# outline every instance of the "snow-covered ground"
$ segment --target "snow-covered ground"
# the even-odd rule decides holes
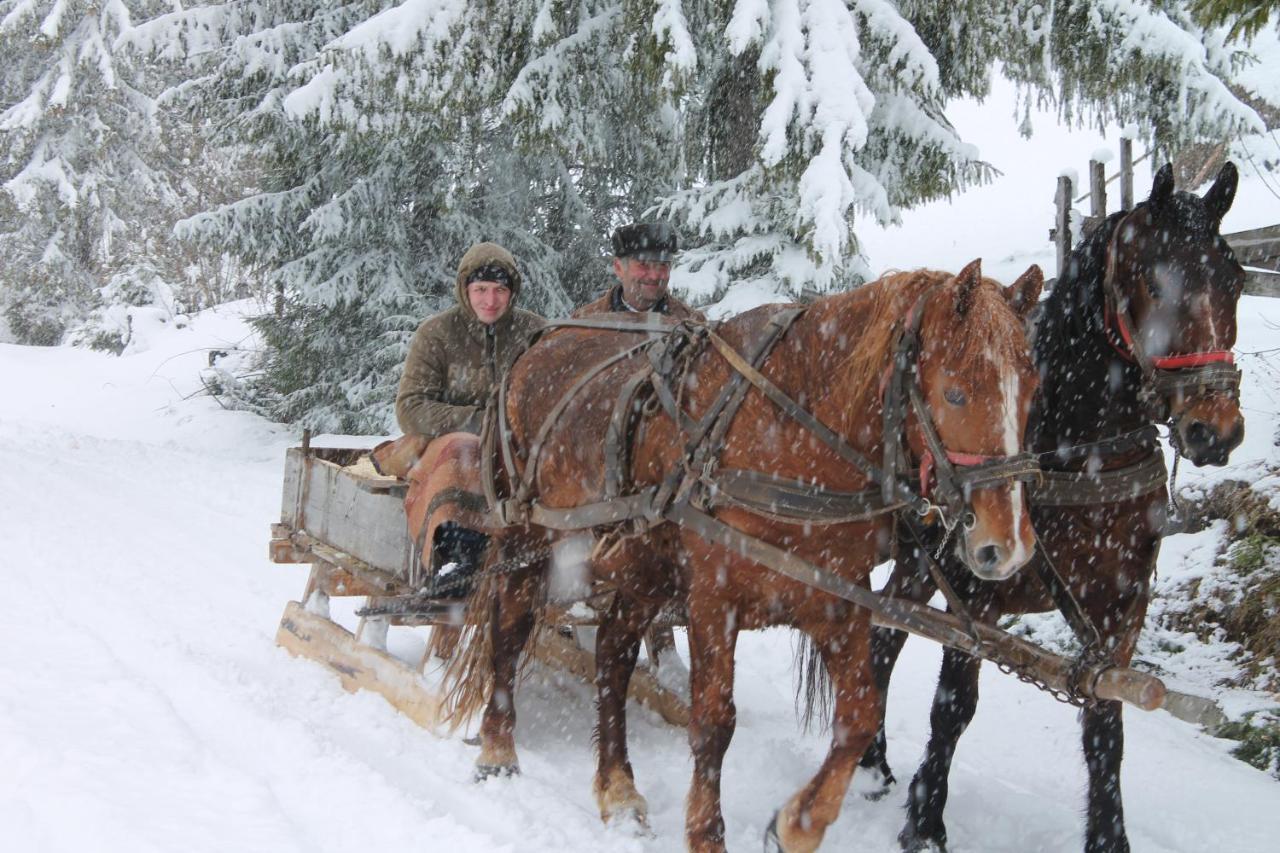
[[[268,525],[277,517],[283,454],[297,436],[242,412],[226,411],[201,391],[199,376],[210,354],[245,341],[244,304],[150,330],[121,358],[72,349],[0,348],[0,574],[11,603],[0,630],[0,826],[8,851],[133,851],[570,850],[674,850],[682,848],[683,801],[691,769],[684,733],[633,706],[633,759],[641,791],[649,798],[654,835],[643,839],[599,824],[591,794],[591,700],[587,686],[539,672],[520,693],[522,777],[472,784],[474,749],[458,737],[434,738],[369,694],[348,695],[322,667],[290,658],[272,639],[283,605],[302,591],[306,567],[273,565],[267,558]],[[948,815],[952,851],[1079,851],[1084,774],[1075,711],[987,667],[982,706],[956,757]],[[1128,711],[1124,781],[1129,832],[1135,851],[1273,851],[1280,836],[1280,784],[1228,755],[1232,746],[1166,714]],[[901,230],[863,235],[876,267],[957,266],[977,255],[992,259],[987,271],[1006,278],[1030,260],[1048,261],[1049,200],[1057,171],[1080,164],[1102,142],[1061,134],[998,145],[1006,182],[909,216]],[[739,645],[737,734],[727,757],[723,788],[730,848],[755,849],[773,812],[816,768],[827,738],[798,731],[791,696],[791,635],[771,631],[744,635]],[[1277,352],[1280,301],[1246,297],[1240,311],[1243,360],[1248,437],[1226,472],[1183,471],[1184,482],[1229,476],[1253,479],[1262,460],[1277,459]],[[921,756],[940,650],[924,641],[909,641],[890,694],[890,759],[905,779]],[[894,851],[906,793],[900,788],[878,803],[851,795],[826,848]],[[1228,229],[1280,221],[1280,204],[1247,169]],[[1161,574],[1190,571],[1212,559],[1214,530],[1170,541]],[[1014,122],[997,107],[956,114],[976,143],[1009,137]],[[1213,654],[1176,672],[1175,686],[1188,692],[1215,693]],[[422,633],[396,628],[390,648],[409,659],[421,650]],[[1275,697],[1236,694],[1228,710],[1275,702]],[[352,626],[354,602],[334,600],[334,617]]]

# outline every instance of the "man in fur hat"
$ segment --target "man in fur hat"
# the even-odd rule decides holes
[[[619,228],[612,234],[613,270],[618,280],[602,297],[577,309],[572,316],[581,317],[614,312],[653,312],[670,316],[676,319],[704,319],[700,313],[690,308],[668,292],[671,264],[677,250],[677,239],[674,229],[664,223],[633,223]]]
[[[678,319],[705,320],[702,314],[686,305],[668,292],[671,265],[678,248],[676,233],[670,225],[663,223],[633,223],[619,228],[612,234],[613,270],[618,281],[600,298],[577,309],[572,316],[578,318],[617,312],[652,312]],[[687,684],[688,674],[674,649],[674,639],[671,629],[666,627],[652,627],[645,638],[653,671],[666,685]]]

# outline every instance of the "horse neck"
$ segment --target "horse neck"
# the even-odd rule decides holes
[[[1043,306],[1035,336],[1034,359],[1041,377],[1040,389],[1031,413],[1028,432],[1031,448],[1039,453],[1128,434],[1151,424],[1139,397],[1143,379],[1138,367],[1115,352],[1105,332],[1105,300],[1102,282],[1107,239],[1115,224],[1114,216],[1071,256],[1075,274],[1064,275]]]

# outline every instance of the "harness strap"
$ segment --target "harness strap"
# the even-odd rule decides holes
[[[1102,640],[1095,624],[1088,616],[1070,590],[1036,534],[1035,536],[1036,546],[1032,560],[1038,578],[1049,593],[1055,605],[1085,649],[1102,649]]]
[[[717,464],[723,441],[751,387],[744,375],[735,370],[713,403],[704,414],[686,449],[689,471],[706,478]],[[804,313],[804,307],[778,311],[770,319],[750,358],[750,364],[758,369],[795,320]],[[687,494],[691,478],[680,493]]]
[[[836,433],[820,421],[743,359],[731,346],[716,334],[710,332],[708,338],[724,358],[771,401],[790,417],[811,431],[840,457],[858,469],[873,483],[879,485],[882,481],[882,473],[874,465]],[[899,482],[894,485],[895,498],[914,507],[925,503]]]
[[[1122,468],[1097,471],[1064,471],[1042,470],[1039,482],[1030,487],[1030,500],[1036,506],[1080,506],[1129,500],[1149,494],[1166,486],[1167,472],[1162,451],[1156,448],[1141,460]]]
[[[566,319],[546,321],[539,331],[539,335],[561,328],[580,328],[628,332],[649,332],[666,334],[679,325],[688,325],[690,321],[673,321],[668,323],[656,322],[648,318],[665,316],[649,312],[643,314],[627,315],[645,318],[634,320]]]
[[[630,427],[640,405],[638,398],[640,390],[652,377],[651,371],[638,371],[624,383],[614,406],[606,431],[604,447],[604,494],[606,498],[614,498],[620,495],[629,469],[629,445]]]
[[[785,478],[752,470],[724,469],[711,476],[703,476],[702,481],[708,488],[705,507],[712,509],[719,507],[738,507],[788,523],[826,525],[864,521],[881,514],[901,508],[905,503],[884,504],[879,488],[854,492],[841,492],[795,479]]]
[[[650,346],[655,339],[650,339],[625,349],[596,364],[582,375],[560,398],[544,420],[534,441],[531,445],[526,466],[515,496],[517,501],[521,503],[525,502],[532,491],[542,450],[546,440],[563,412],[572,400],[588,383],[610,367],[634,355],[646,347]]]
[[[696,533],[704,539],[750,559],[769,569],[807,586],[845,600],[876,614],[885,616],[899,627],[930,638],[937,638],[938,625],[935,611],[902,599],[883,597],[867,587],[843,578],[783,549],[746,534],[687,504],[677,504],[668,510],[667,519]],[[963,631],[949,631],[944,642],[976,655],[981,655],[981,646]],[[928,611],[928,615],[922,618],[922,611]]]

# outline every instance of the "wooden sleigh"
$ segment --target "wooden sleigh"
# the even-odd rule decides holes
[[[312,448],[304,437],[304,446],[287,450],[280,522],[272,525],[271,561],[286,564],[310,563],[311,571],[301,598],[287,603],[275,640],[293,655],[309,658],[331,669],[348,691],[369,690],[380,695],[420,726],[434,730],[442,719],[442,695],[422,674],[430,662],[430,644],[415,667],[388,653],[385,640],[390,626],[456,626],[463,610],[457,601],[445,601],[431,614],[416,606],[413,614],[362,617],[354,633],[329,618],[329,597],[365,597],[367,608],[379,608],[400,601],[420,601],[420,592],[429,579],[407,534],[404,504],[407,482],[375,472],[364,449]],[[587,602],[556,608],[532,645],[532,655],[544,665],[590,682],[595,670],[594,655],[577,641],[575,629],[597,625],[600,614]],[[674,725],[685,726],[690,718],[687,697],[659,682],[655,672],[641,666],[631,681],[629,696]]]

